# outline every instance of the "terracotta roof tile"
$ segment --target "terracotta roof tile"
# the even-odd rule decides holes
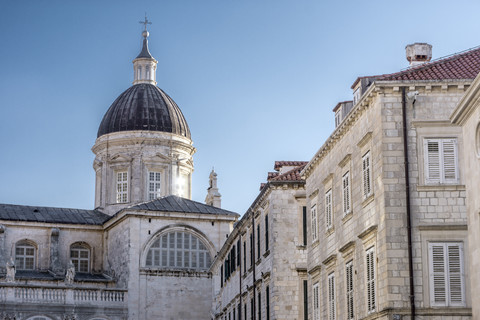
[[[427,63],[417,66],[395,73],[377,76],[375,80],[441,80],[474,79],[480,71],[480,46],[460,53],[455,54]]]
[[[279,174],[279,172],[268,172],[267,178],[267,182],[268,181],[278,176]]]
[[[299,166],[304,165],[308,163],[307,161],[275,161],[274,170],[279,171],[281,167],[286,166]]]
[[[309,162],[304,162],[304,164],[296,167],[293,169],[275,177],[269,180],[270,181],[304,181],[301,176],[300,174],[301,172],[307,164]]]

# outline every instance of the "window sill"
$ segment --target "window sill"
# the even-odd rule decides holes
[[[353,215],[353,211],[348,212],[347,215],[346,213],[342,219],[342,223],[346,223],[348,221],[352,219]]]
[[[263,255],[263,257],[267,257],[270,253],[270,252],[269,248]]]
[[[327,237],[334,233],[335,229],[333,226],[329,228],[328,228],[325,233]]]
[[[420,192],[423,191],[435,191],[439,190],[444,191],[465,191],[466,189],[465,185],[455,184],[437,184],[433,185],[417,185],[416,190]]]
[[[314,248],[319,245],[319,239],[317,238],[316,240],[312,242],[311,247]]]
[[[373,193],[371,194],[366,198],[364,199],[362,203],[362,207],[365,207],[366,206],[374,200],[374,195]]]
[[[257,261],[255,263],[256,267],[257,266],[261,263],[261,258],[257,259]]]

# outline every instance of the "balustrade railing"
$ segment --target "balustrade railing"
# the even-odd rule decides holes
[[[111,289],[84,288],[78,287],[53,287],[33,285],[30,286],[10,284],[4,285],[0,284],[0,302],[33,303],[73,304],[78,305],[86,304],[91,305],[100,304],[98,305],[126,306],[127,300],[127,290]]]

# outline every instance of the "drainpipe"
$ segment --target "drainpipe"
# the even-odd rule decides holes
[[[255,250],[255,219],[253,211],[252,212],[252,245],[251,243],[252,249],[252,256],[253,276],[253,314],[251,318],[251,319],[256,320],[256,284],[255,286],[256,278],[256,271]]]
[[[414,287],[413,264],[412,232],[411,217],[410,190],[409,173],[408,148],[408,136],[406,108],[406,98],[405,87],[402,87],[402,105],[403,127],[404,158],[405,168],[406,204],[407,222],[408,244],[409,272],[410,294],[411,315],[411,319],[415,320],[415,298]]]
[[[239,232],[240,247],[236,249],[240,252],[237,256],[240,259],[236,262],[239,264],[239,305],[240,307],[238,312],[239,318],[238,320],[241,320],[242,316],[242,270],[242,237],[240,233]]]

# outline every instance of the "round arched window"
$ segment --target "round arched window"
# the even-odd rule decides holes
[[[146,267],[162,268],[169,269],[183,269],[206,270],[211,266],[211,259],[210,254],[205,244],[196,236],[188,232],[178,231],[173,231],[161,235],[154,241],[148,250],[146,260]]]

